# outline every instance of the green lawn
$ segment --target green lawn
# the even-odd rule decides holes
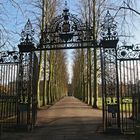
[[[120,100],[120,110],[123,111],[132,111],[132,99],[130,98],[122,98],[124,99]],[[114,97],[112,100],[109,96],[106,100],[106,103],[109,104],[113,104],[117,103],[117,99]],[[102,109],[102,99],[100,96],[98,99],[98,108],[101,109]],[[93,100],[94,102],[94,99]]]

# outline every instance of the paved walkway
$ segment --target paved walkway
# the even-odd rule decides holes
[[[2,138],[0,139],[5,140],[129,140],[133,139],[129,137],[128,136],[103,134],[102,131],[102,112],[99,110],[95,110],[93,109],[89,106],[83,103],[77,99],[73,97],[65,97],[58,102],[54,105],[47,109],[45,107],[38,111],[38,123],[36,128],[32,132],[28,133],[12,133],[4,134]]]

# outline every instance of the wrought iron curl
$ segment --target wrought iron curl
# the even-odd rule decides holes
[[[126,46],[128,45],[119,46],[117,49],[117,55],[118,59],[126,60],[127,58],[127,60],[134,59],[140,59],[140,50],[139,52],[140,48],[140,45],[138,44],[134,45],[132,45]]]
[[[30,52],[35,49],[34,42],[34,35],[35,33],[31,23],[29,19],[28,20],[26,24],[25,24],[24,28],[21,33],[20,45],[19,43],[18,47],[20,52]]]
[[[46,25],[45,29],[41,35],[40,43],[37,47],[37,48],[41,48],[41,47],[45,49],[45,48],[49,49],[68,48],[72,48],[85,47],[87,44],[87,42],[90,42],[90,46],[92,46],[95,41],[93,37],[93,28],[89,25],[85,23],[85,24],[82,23],[84,22],[80,19],[74,14],[72,14],[70,13],[68,8],[66,7],[61,15],[59,15],[51,20],[51,22]],[[74,46],[68,47],[67,43],[76,43],[76,45]],[[60,46],[58,46],[58,44],[63,44]]]
[[[118,34],[116,30],[117,30],[117,26],[115,20],[114,19],[109,12],[108,10],[107,13],[101,25],[101,37],[106,40],[115,39],[119,38],[118,37]]]
[[[74,34],[75,33],[81,30],[82,25],[83,25],[82,21],[78,18],[77,17],[76,15],[69,13],[69,9],[67,8],[66,7],[63,11],[63,13],[52,19],[51,23],[48,25],[46,31],[45,29],[45,34],[44,38],[45,37],[44,41],[49,43],[53,41],[54,43],[53,38],[61,37],[60,38],[60,42],[71,40]],[[68,28],[66,30],[68,31],[64,31],[64,27]]]
[[[105,51],[105,55],[106,61],[108,61],[110,63],[114,63],[115,65],[115,58],[116,60],[115,55],[116,57],[115,49],[113,48],[106,48]]]
[[[19,62],[19,53],[15,51],[3,51],[5,52],[0,52],[0,63],[14,63]]]

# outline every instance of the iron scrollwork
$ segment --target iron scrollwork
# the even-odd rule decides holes
[[[116,48],[118,41],[118,34],[116,30],[117,30],[117,25],[114,19],[109,12],[108,10],[107,13],[101,25],[101,35],[102,39],[101,40],[101,46],[102,46],[106,48]]]
[[[127,46],[128,45],[120,46],[117,48],[117,53],[118,59],[120,59],[124,60],[125,59],[129,60],[133,59],[131,60],[136,59],[140,59],[140,44],[136,44],[138,45],[133,45]]]
[[[29,97],[31,92],[30,92],[32,85],[31,87],[31,83],[30,81],[31,77],[29,76],[31,76],[32,62],[31,64],[32,60],[32,51],[35,49],[33,41],[34,41],[34,28],[33,30],[32,25],[30,21],[31,20],[28,20],[25,26],[23,31],[21,33],[21,43],[18,45],[20,53],[20,57],[19,72],[19,102],[21,105],[21,111],[24,107],[25,112],[27,110],[27,106],[26,106],[29,102]]]
[[[51,39],[53,37],[54,38],[58,37],[61,41],[67,42],[67,41],[71,40],[74,35],[74,33],[77,29],[79,27],[77,27],[78,25],[76,24],[80,22],[78,20],[77,22],[75,16],[69,13],[69,9],[65,8],[63,11],[62,15],[61,15],[57,17],[53,19],[55,20],[52,20],[52,22],[49,28],[48,28],[46,33],[44,33],[49,35],[50,39],[50,41],[54,41],[55,40]],[[53,34],[53,36],[50,36],[51,35]],[[48,40],[49,42],[49,39]]]
[[[29,19],[28,20],[26,24],[25,24],[24,28],[21,33],[21,37],[20,42],[22,42],[18,45],[20,52],[29,52],[33,50],[34,48],[34,42],[33,44],[34,39],[34,35],[35,33],[31,23]]]
[[[31,57],[31,53],[29,52],[30,53],[25,53],[21,54],[20,58],[22,61],[22,63],[20,63],[19,72],[19,82],[20,80],[19,84],[19,88],[20,86],[19,91],[20,95],[19,99],[19,103],[23,104],[27,104],[28,102],[28,98],[30,91],[29,91],[31,86],[30,79],[30,75],[31,75],[30,71],[31,65],[30,66]]]
[[[119,129],[120,123],[120,122],[119,98],[118,85],[119,85],[118,81],[118,77],[117,60],[117,53],[116,51],[118,40],[117,26],[115,21],[114,20],[114,19],[109,12],[108,10],[107,13],[102,24],[101,25],[101,35],[102,39],[101,40],[100,45],[102,52],[101,51],[102,65],[102,83],[103,89],[102,93],[104,98],[103,101],[105,107],[104,108],[104,114],[107,118],[106,120],[104,117],[104,120],[106,124],[106,128],[110,125],[114,125],[112,120],[116,119],[116,123]],[[112,117],[110,117],[111,115],[112,113]]]
[[[114,39],[118,38],[118,34],[116,30],[117,28],[116,21],[115,23],[114,19],[109,12],[108,10],[107,13],[102,24],[101,25],[101,37],[103,37],[103,38],[108,40],[109,39]]]
[[[19,52],[15,51],[3,51],[5,52],[0,52],[0,63],[14,63],[19,62]]]
[[[83,24],[82,20],[78,19],[76,15],[69,13],[69,10],[66,6],[61,15],[59,15],[53,19],[52,20],[48,26],[47,24],[45,30],[42,34],[40,43],[38,46],[39,50],[40,48],[45,49],[57,49],[61,48],[61,49],[74,48],[83,47],[84,49],[84,45],[88,43],[88,47],[90,41],[91,47],[95,42],[93,39],[92,28],[88,25],[90,24]],[[71,45],[71,47],[67,46],[68,42],[70,44],[75,43],[75,46]],[[85,47],[87,47],[86,45]]]

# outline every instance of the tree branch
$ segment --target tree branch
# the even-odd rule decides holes
[[[127,7],[123,7],[125,6],[118,8],[121,9],[127,9],[134,12],[135,13],[139,15],[140,15],[140,12],[139,12],[131,7],[130,6],[130,5],[125,2],[125,3]]]

